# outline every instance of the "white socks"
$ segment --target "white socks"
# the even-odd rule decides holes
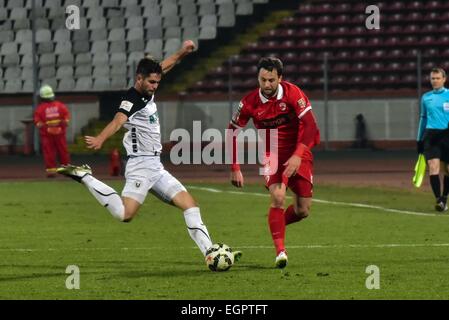
[[[105,184],[92,176],[88,174],[89,175],[84,176],[81,181],[86,185],[88,189],[101,205],[105,207],[109,210],[113,217],[123,222],[125,215],[125,209],[121,198],[114,189]]]
[[[188,231],[191,237],[195,242],[203,254],[205,255],[207,249],[212,246],[212,243],[206,227],[203,223],[201,217],[200,211],[198,207],[193,207],[184,211],[184,216]]]

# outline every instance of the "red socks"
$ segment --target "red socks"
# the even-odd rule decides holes
[[[268,218],[269,225],[274,244],[276,248],[276,254],[278,254],[282,251],[285,251],[284,238],[285,240],[285,227],[284,214],[284,210],[279,208],[270,208]]]
[[[284,216],[285,221],[285,225],[300,221],[303,218],[301,218],[295,213],[293,204],[292,206],[291,204],[285,211]]]

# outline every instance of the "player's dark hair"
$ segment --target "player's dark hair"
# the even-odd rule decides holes
[[[158,74],[162,74],[162,68],[159,62],[153,59],[147,57],[142,59],[141,59],[138,64],[136,71],[136,75],[141,75],[147,78],[150,74],[154,73]]]
[[[437,68],[432,68],[431,73],[438,73],[442,74],[443,78],[446,78],[446,73],[444,69],[436,67]]]
[[[283,64],[281,60],[277,58],[271,57],[265,57],[260,59],[258,63],[257,69],[258,73],[262,68],[271,72],[274,69],[278,70],[277,71],[278,76],[281,76],[283,72]]]

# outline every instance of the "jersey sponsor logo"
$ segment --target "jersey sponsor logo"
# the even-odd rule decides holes
[[[136,181],[135,183],[135,187],[138,188],[141,186],[141,182],[140,181]]]
[[[283,102],[282,101],[279,105],[280,109],[282,112],[286,110],[287,109],[287,105]]]
[[[297,101],[298,105],[300,108],[304,108],[306,107],[306,103],[304,99],[302,98]]]
[[[122,101],[119,109],[122,109],[128,112],[130,112],[131,109],[133,105],[134,104],[129,101],[123,100],[125,101]]]
[[[268,128],[266,129],[272,128],[276,128],[280,126],[284,125],[290,122],[290,118],[288,114],[282,114],[274,118],[263,120],[261,122],[264,128]]]
[[[449,102],[445,102],[443,105],[443,107],[444,111],[449,112]]]
[[[150,115],[149,119],[149,123],[151,124],[155,124],[158,123],[159,117],[158,118],[158,114],[156,111],[154,114]]]

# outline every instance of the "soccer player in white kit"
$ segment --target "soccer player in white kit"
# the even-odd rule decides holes
[[[194,50],[194,43],[187,39],[179,51],[160,63],[150,58],[144,58],[138,63],[134,87],[130,88],[122,101],[114,118],[102,131],[97,137],[86,136],[85,140],[88,148],[96,150],[100,149],[105,141],[114,134],[123,126],[128,130],[123,139],[123,143],[129,159],[127,163],[125,175],[126,183],[121,196],[112,188],[92,176],[92,171],[88,165],[78,166],[68,165],[58,169],[59,173],[70,177],[84,184],[101,205],[108,209],[112,216],[123,222],[129,222],[137,213],[144,201],[149,190],[159,198],[183,210],[185,220],[189,234],[204,255],[212,243],[209,233],[201,218],[200,210],[192,196],[188,193],[184,186],[164,168],[160,160],[160,154],[162,149],[159,120],[156,105],[154,101],[154,94],[160,83],[162,74],[169,70],[186,55]]]

